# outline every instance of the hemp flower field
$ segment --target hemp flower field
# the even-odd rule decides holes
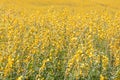
[[[0,80],[120,80],[120,5],[120,0],[0,0]]]

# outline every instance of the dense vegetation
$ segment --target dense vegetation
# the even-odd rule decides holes
[[[0,80],[120,80],[120,9],[119,5],[120,1],[118,0],[105,0],[107,1],[99,0],[63,0],[59,1],[55,0],[20,0],[1,0],[0,3]]]

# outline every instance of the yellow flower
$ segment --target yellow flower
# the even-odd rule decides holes
[[[22,80],[23,78],[23,76],[21,76],[16,79],[18,80]]]
[[[104,76],[101,74],[100,75],[100,80],[105,80]]]

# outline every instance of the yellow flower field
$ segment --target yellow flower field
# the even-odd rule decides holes
[[[0,80],[120,80],[120,5],[120,0],[0,0]]]

